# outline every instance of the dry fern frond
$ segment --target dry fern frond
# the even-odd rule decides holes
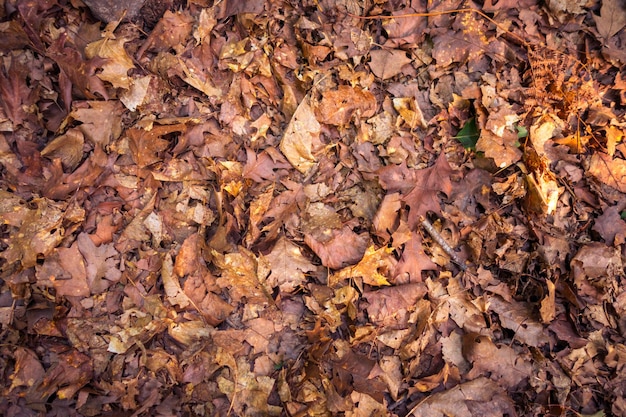
[[[548,112],[553,112],[566,121],[572,115],[578,116],[599,98],[598,94],[587,66],[577,59],[569,54],[545,47],[528,45],[528,59],[530,64],[529,75],[532,81],[532,86],[527,104],[538,109],[543,113]]]

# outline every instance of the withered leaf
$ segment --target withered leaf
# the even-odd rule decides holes
[[[441,209],[441,203],[440,192],[449,195],[452,190],[452,183],[450,178],[453,172],[446,159],[445,155],[441,154],[433,166],[421,170],[409,169],[406,164],[386,166],[378,172],[380,184],[389,192],[400,192],[403,201],[410,207],[409,218],[409,226],[413,231],[419,222],[419,217],[424,215],[429,211],[439,213]]]
[[[347,267],[332,274],[329,278],[329,286],[333,287],[337,284],[347,279],[356,278],[362,278],[364,283],[373,286],[383,286],[392,285],[387,281],[393,271],[397,262],[393,255],[393,248],[387,247],[383,247],[376,249],[372,244],[365,252],[362,259],[356,265]]]
[[[378,49],[370,51],[371,60],[369,65],[373,73],[378,77],[383,80],[391,78],[401,73],[403,66],[411,62],[411,58],[407,57],[407,52],[402,50],[394,50]]]
[[[317,268],[308,259],[304,257],[300,248],[282,236],[275,245],[270,253],[265,257],[269,260],[271,272],[267,280],[268,285],[274,288],[279,287],[282,292],[292,292],[303,284],[306,280],[306,273],[313,271]]]
[[[353,116],[369,118],[374,116],[377,106],[375,96],[370,92],[359,88],[341,85],[336,90],[324,91],[322,100],[315,107],[315,112],[318,116],[318,120],[324,123],[340,126],[346,125],[352,120]]]
[[[317,120],[314,113],[309,104],[309,97],[307,96],[301,102],[292,117],[280,143],[280,149],[290,163],[301,172],[305,173],[315,165],[316,159],[312,152],[319,146],[319,138],[321,130],[321,126]]]
[[[471,381],[460,384],[449,390],[431,395],[411,410],[410,414],[417,417],[442,417],[453,415],[460,417],[472,417],[478,415],[486,417],[500,417],[504,415],[517,416],[512,400],[506,395],[505,391],[494,382],[484,377],[480,377]]]
[[[599,152],[592,154],[588,172],[599,181],[623,193],[626,193],[626,160],[616,157],[613,158],[606,154]]]
[[[305,242],[315,253],[320,259],[323,265],[332,269],[339,269],[349,265],[356,264],[363,256],[368,246],[370,239],[367,233],[356,234],[350,227],[345,226],[340,229],[325,229],[323,240],[312,234],[305,234]]]

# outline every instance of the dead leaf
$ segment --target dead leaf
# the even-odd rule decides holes
[[[526,303],[513,301],[506,301],[499,296],[495,295],[488,295],[485,300],[489,309],[499,315],[502,326],[515,332],[515,338],[523,343],[533,347],[539,347],[549,342],[549,340],[542,324],[532,317],[530,306]]]
[[[319,141],[319,136],[321,131],[321,127],[315,116],[314,112],[309,105],[310,100],[307,95],[301,102],[292,117],[286,129],[280,144],[280,149],[290,163],[301,172],[305,173],[315,165],[316,159],[313,153],[320,146]]]
[[[517,416],[513,402],[495,382],[483,377],[479,377],[471,381],[460,384],[449,390],[431,395],[411,410],[410,414],[421,417],[444,417],[452,415],[459,417],[472,417],[478,415],[486,417],[500,417],[504,415]]]
[[[588,170],[589,174],[596,178],[599,181],[623,193],[626,193],[626,160],[616,157],[611,157],[603,153],[598,152],[592,155]]]
[[[57,137],[47,144],[45,148],[41,152],[41,156],[47,157],[51,159],[56,158],[60,159],[63,166],[67,171],[73,171],[78,165],[83,157],[83,153],[84,137],[81,131],[77,129],[70,129],[63,135]]]
[[[491,378],[504,388],[513,388],[521,386],[523,382],[532,376],[532,367],[530,363],[528,355],[523,355],[508,346],[504,345],[496,346],[489,337],[475,333],[469,333],[463,336],[463,347],[462,352],[465,359],[473,365],[471,370],[467,376],[470,380],[480,375],[489,374]]]
[[[366,285],[379,286],[392,285],[387,281],[394,269],[397,262],[392,255],[393,249],[389,247],[384,247],[377,249],[373,246],[369,246],[365,252],[362,259],[356,265],[347,267],[338,271],[330,276],[328,285],[334,287],[339,283],[347,279],[356,278],[361,278]]]
[[[351,228],[346,226],[340,229],[327,229],[323,232],[323,236],[315,236],[312,234],[305,234],[304,241],[315,253],[320,259],[323,265],[332,269],[339,269],[349,265],[354,265],[362,258],[369,244],[369,235],[366,233],[356,234]]]
[[[548,289],[548,293],[545,298],[541,302],[540,311],[541,319],[543,323],[549,323],[554,319],[556,315],[555,302],[555,292],[556,285],[551,281],[546,279],[546,284]]]
[[[92,59],[96,57],[106,59],[101,67],[103,71],[96,75],[104,81],[110,82],[114,88],[120,88],[129,89],[131,81],[128,74],[131,69],[135,68],[133,61],[126,52],[124,45],[129,39],[122,37],[116,38],[113,32],[118,22],[113,22],[108,25],[103,34],[103,39],[89,44],[85,47],[85,54],[88,59]]]
[[[439,213],[441,209],[441,199],[438,193],[450,194],[452,190],[452,183],[450,179],[453,172],[448,163],[444,154],[441,154],[433,166],[421,170],[409,169],[405,163],[383,167],[379,172],[379,182],[389,193],[400,192],[403,201],[410,207],[408,224],[410,229],[414,231],[418,224],[420,216],[426,215],[428,211]]]
[[[121,135],[122,131],[121,111],[122,107],[118,101],[109,101],[105,102],[97,101],[89,101],[81,104],[81,108],[77,106],[70,114],[71,117],[83,123],[78,128],[85,136],[90,141],[95,145],[106,146]]]
[[[314,108],[315,113],[320,121],[331,125],[344,126],[350,123],[353,117],[362,118],[368,118],[373,117],[377,108],[377,104],[374,95],[370,92],[359,88],[355,88],[344,85],[340,85],[336,90],[324,91],[322,99]]]
[[[270,263],[271,273],[267,279],[268,285],[273,288],[278,287],[281,292],[290,293],[303,285],[306,281],[306,274],[317,269],[308,259],[304,257],[300,248],[282,236],[275,245],[270,253],[266,257]]]
[[[593,14],[594,22],[595,20],[597,30],[604,39],[607,40],[617,34],[626,24],[626,10],[624,7],[623,1],[619,0],[603,0],[600,10],[600,15]]]

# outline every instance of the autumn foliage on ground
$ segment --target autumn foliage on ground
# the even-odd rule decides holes
[[[503,416],[626,415],[626,221],[626,28],[626,8],[622,0],[378,1],[153,1],[7,0],[0,7],[0,409],[3,416]]]

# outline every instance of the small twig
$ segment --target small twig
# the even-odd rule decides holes
[[[461,259],[455,251],[446,241],[427,219],[423,216],[420,216],[420,220],[421,224],[435,242],[437,242],[442,248],[450,257],[453,262],[457,264],[464,272],[467,268],[465,262]]]

